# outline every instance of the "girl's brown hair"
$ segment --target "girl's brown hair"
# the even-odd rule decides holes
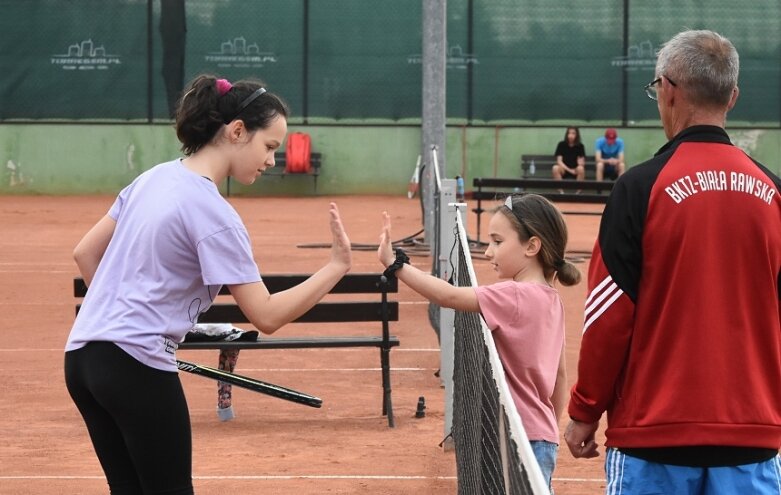
[[[508,197],[508,202],[512,205],[511,209],[507,204],[498,208],[497,211],[505,215],[518,233],[520,241],[527,242],[533,236],[538,237],[542,243],[538,255],[543,267],[546,278],[551,278],[555,275],[564,286],[570,286],[579,283],[582,275],[575,265],[564,258],[568,235],[567,227],[561,213],[555,205],[545,198],[536,194],[518,194]]]

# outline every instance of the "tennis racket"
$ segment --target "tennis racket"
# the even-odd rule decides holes
[[[213,368],[179,360],[177,360],[177,367],[180,370],[227,383],[285,400],[317,408],[322,407],[322,399],[287,388]]]

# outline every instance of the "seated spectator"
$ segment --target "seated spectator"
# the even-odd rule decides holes
[[[625,169],[624,154],[624,143],[622,139],[617,137],[616,129],[608,128],[605,133],[605,136],[597,139],[595,145],[596,180],[600,181],[606,179],[614,180],[624,173]]]
[[[558,143],[555,153],[557,163],[552,168],[552,175],[555,180],[567,179],[585,180],[585,149],[581,141],[580,133],[578,127],[568,127],[565,134],[565,139]]]

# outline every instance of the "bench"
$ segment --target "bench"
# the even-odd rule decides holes
[[[543,155],[525,154],[521,156],[521,178],[552,178],[552,166],[557,163],[555,155]],[[585,180],[594,180],[596,177],[596,164],[595,157],[587,155],[585,158]]]
[[[477,214],[477,243],[480,244],[480,232],[481,214],[486,211],[482,207],[482,200],[494,201],[501,200],[511,194],[521,192],[532,192],[540,195],[554,202],[587,203],[593,203],[602,204],[606,203],[614,182],[608,181],[585,180],[581,181],[528,178],[515,179],[511,178],[473,178],[473,185],[475,189],[472,193],[472,198],[477,200],[477,207],[471,210]],[[595,212],[561,211],[565,214],[580,215],[598,215],[601,213]]]
[[[354,273],[345,275],[335,286],[329,294],[368,294],[379,295],[379,301],[320,302],[292,323],[341,323],[380,322],[382,331],[375,335],[312,337],[261,337],[254,341],[230,341],[184,342],[179,344],[179,350],[215,350],[317,348],[369,347],[379,349],[383,395],[382,415],[387,416],[389,426],[394,428],[391,394],[390,371],[390,350],[400,345],[399,339],[389,334],[389,322],[398,320],[398,301],[388,301],[388,294],[398,292],[398,282],[395,278],[388,280],[376,273]],[[198,323],[217,323],[248,324],[248,320],[236,303],[215,302],[210,308],[199,316]],[[279,292],[299,284],[308,278],[308,274],[267,274],[262,276],[264,283],[270,292]],[[82,278],[74,278],[74,296],[82,299],[88,290]],[[224,285],[218,295],[230,295],[228,288]],[[79,311],[81,304],[77,304],[75,313]]]
[[[322,163],[322,154],[317,152],[312,152],[310,156],[310,161],[311,167],[309,173],[290,173],[286,171],[286,156],[284,152],[275,153],[275,166],[267,170],[262,174],[265,176],[274,176],[283,178],[290,176],[309,177],[313,178],[314,184],[314,192],[317,193],[317,181]],[[230,197],[231,181],[230,175],[227,179],[227,185],[226,196]]]

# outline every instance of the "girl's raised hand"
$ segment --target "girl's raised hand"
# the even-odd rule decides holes
[[[380,241],[378,249],[378,257],[381,263],[386,267],[394,263],[395,257],[391,243],[390,231],[391,229],[391,222],[389,214],[387,212],[383,212],[383,228],[380,237]]]
[[[351,268],[352,260],[351,243],[346,233],[336,204],[332,202],[329,207],[330,221],[330,227],[333,239],[331,251],[331,262],[344,266],[345,272]]]

